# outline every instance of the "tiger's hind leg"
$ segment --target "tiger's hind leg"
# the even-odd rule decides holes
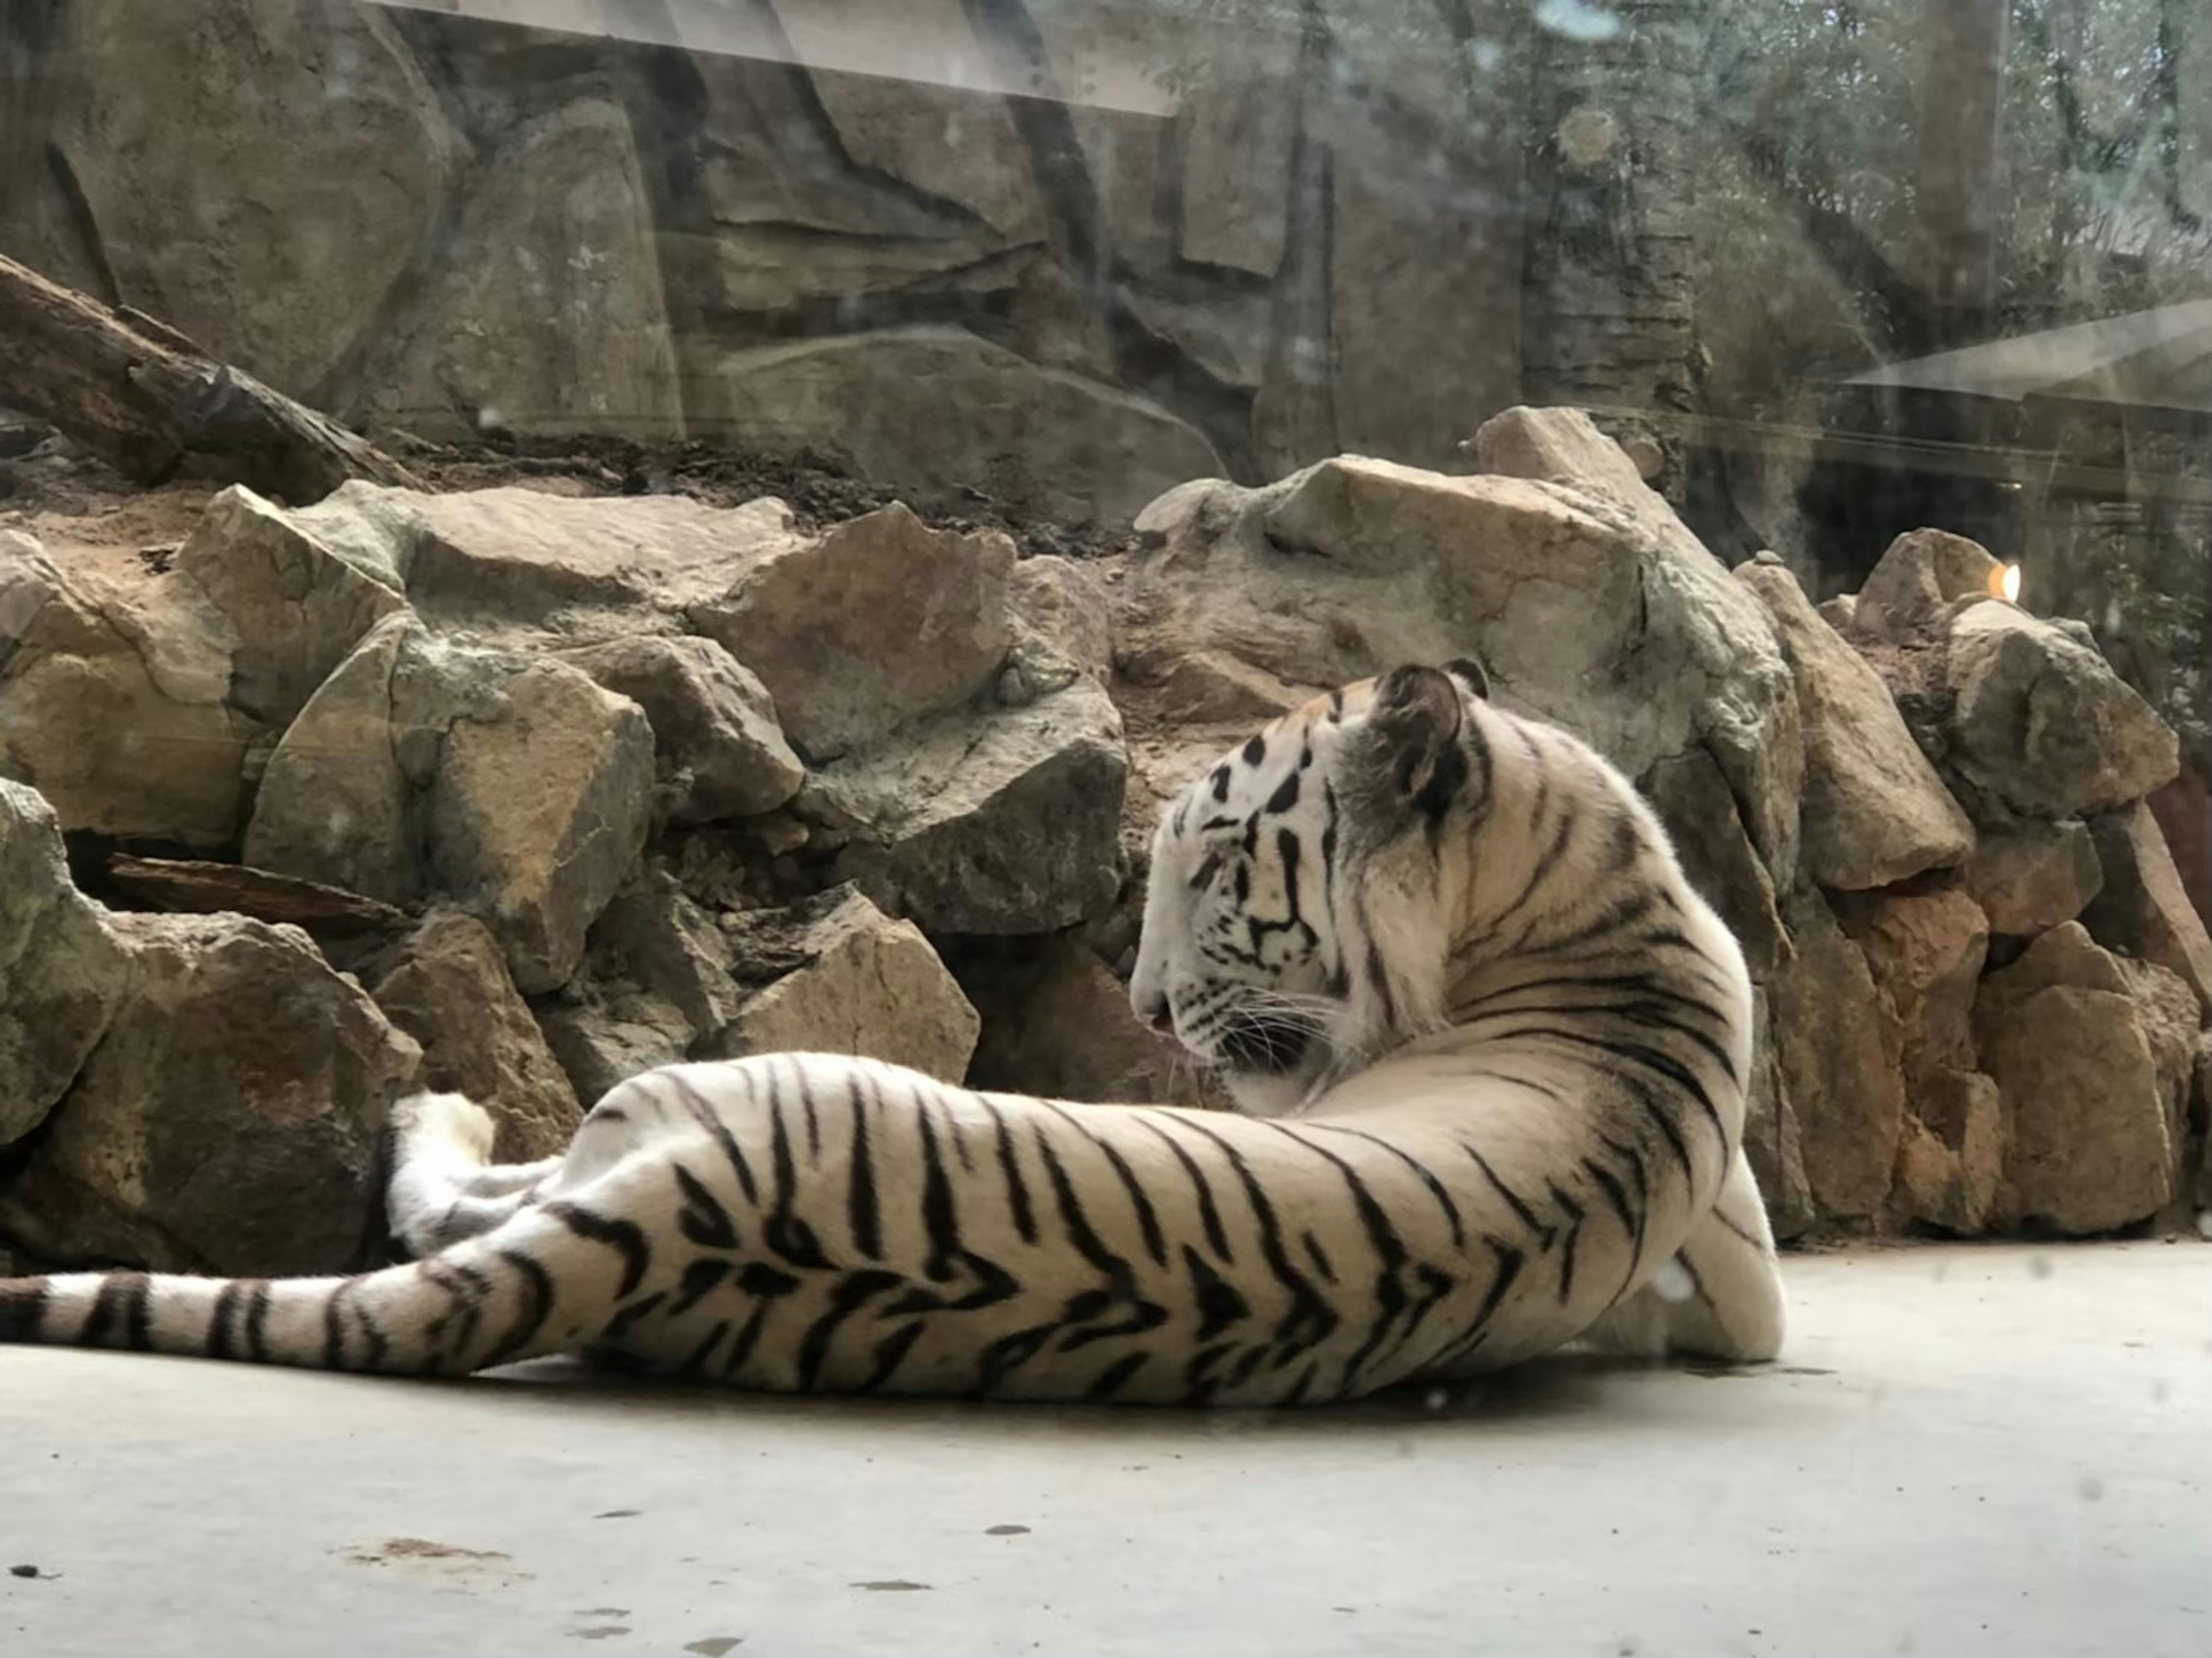
[[[1770,1361],[1779,1353],[1785,1321],[1781,1275],[1766,1213],[1747,1162],[1739,1149],[1712,1210],[1693,1228],[1680,1251],[1645,1285],[1609,1310],[1588,1333],[1588,1339],[1607,1351],[1650,1356],[1681,1354],[1733,1363]]]
[[[483,1108],[458,1094],[422,1093],[402,1100],[392,1108],[393,1162],[386,1193],[386,1211],[392,1233],[417,1259],[500,1226],[534,1199],[538,1187],[560,1170],[564,1159],[555,1157],[528,1163],[497,1165],[489,1162],[495,1126]]]

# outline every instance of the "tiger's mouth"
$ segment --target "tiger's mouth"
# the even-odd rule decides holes
[[[1321,1032],[1310,1020],[1279,1012],[1239,1014],[1230,1018],[1214,1038],[1212,1044],[1225,1064],[1237,1070],[1280,1077],[1297,1069],[1307,1057]]]

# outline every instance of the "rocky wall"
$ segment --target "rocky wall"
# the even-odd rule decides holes
[[[1170,489],[1140,514],[1133,550],[1092,561],[1022,556],[1000,533],[939,529],[898,504],[815,530],[773,498],[720,508],[678,496],[584,496],[564,481],[439,495],[355,483],[303,510],[226,490],[172,554],[0,535],[0,1237],[31,1256],[252,1272],[339,1266],[376,1248],[375,1147],[390,1102],[409,1086],[461,1087],[494,1108],[504,1156],[544,1155],[614,1083],[653,1064],[807,1047],[874,1054],[983,1085],[1102,1100],[1213,1102],[1135,1023],[1124,996],[1155,809],[1222,745],[1322,689],[1398,661],[1482,656],[1501,701],[1583,732],[1642,783],[1753,963],[1762,1025],[1747,1140],[1783,1233],[2098,1234],[2176,1217],[2205,1200],[2206,1023],[2212,952],[2143,799],[2174,773],[2174,736],[2110,671],[2086,629],[1990,598],[1989,555],[1934,531],[1902,537],[1854,599],[1816,611],[1778,563],[1723,569],[1580,414],[1511,410],[1480,429],[1464,477],[1340,455],[1259,488],[1203,478]],[[167,885],[124,881],[109,852],[160,853]]]
[[[1267,477],[1344,449],[1437,465],[1468,420],[1512,402],[1518,380],[1517,92],[1498,47],[1516,9],[1492,1],[1409,17],[1382,47],[1327,3],[1209,27],[1174,6],[893,0],[872,8],[781,0],[722,4],[537,0],[503,9],[542,25],[348,0],[21,0],[0,37],[0,251],[99,296],[150,313],[287,393],[372,428],[428,436],[696,435],[771,451],[820,453],[927,501],[971,492],[1061,519],[1122,519],[1189,477]]]

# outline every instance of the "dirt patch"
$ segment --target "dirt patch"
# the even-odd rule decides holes
[[[501,1552],[473,1549],[416,1538],[392,1538],[372,1544],[357,1545],[341,1552],[345,1561],[355,1565],[398,1570],[438,1578],[461,1588],[501,1587],[526,1579],[531,1575],[516,1568],[510,1556]]]

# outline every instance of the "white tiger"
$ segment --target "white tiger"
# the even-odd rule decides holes
[[[1736,944],[1686,882],[1656,821],[1620,774],[1567,733],[1492,706],[1478,667],[1405,667],[1275,720],[1203,776],[1163,814],[1131,998],[1140,1017],[1225,1072],[1247,1114],[1069,1103],[967,1091],[881,1062],[816,1054],[672,1066],[627,1080],[596,1104],[563,1158],[489,1167],[489,1120],[456,1096],[418,1096],[398,1107],[390,1217],[416,1260],[351,1277],[233,1281],[116,1271],[0,1280],[0,1339],[96,1345],[368,1371],[451,1374],[575,1351],[648,1372],[756,1388],[1232,1405],[1313,1403],[1496,1368],[1581,1339],[1745,1362],[1776,1354],[1784,1316],[1771,1236],[1741,1144],[1751,1043],[1751,990]]]

